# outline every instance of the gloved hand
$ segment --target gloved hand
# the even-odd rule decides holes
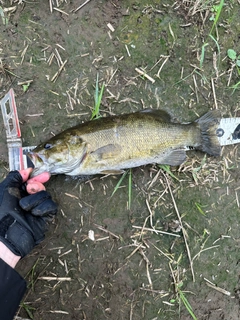
[[[31,195],[27,193],[23,183],[23,179],[21,175],[18,171],[11,171],[2,183],[0,183],[0,241],[2,242],[15,254],[22,257],[26,256],[32,249],[44,239],[47,225],[47,222],[52,219],[57,212],[57,205],[53,201],[49,193],[45,191],[41,191]]]

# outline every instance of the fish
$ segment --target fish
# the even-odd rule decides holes
[[[33,163],[34,169],[31,175],[33,177],[46,171],[52,175],[61,174],[72,176],[85,176],[99,174],[118,174],[123,173],[125,169],[156,163],[157,164],[165,164],[173,166],[178,166],[186,161],[186,150],[189,148],[199,150],[215,157],[220,156],[221,148],[216,133],[220,120],[220,116],[217,110],[210,111],[195,121],[194,122],[180,123],[173,121],[171,116],[167,111],[156,109],[145,109],[137,112],[100,118],[79,124],[56,135],[45,142],[40,144],[33,150],[28,155]]]

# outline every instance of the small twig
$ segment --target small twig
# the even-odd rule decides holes
[[[51,310],[48,312],[52,313],[61,314],[70,314],[68,312],[60,310]]]
[[[131,257],[141,248],[142,244],[139,244],[138,247],[133,250],[132,253],[127,256],[126,259],[129,259]]]
[[[195,91],[197,103],[199,103],[198,90],[198,88],[195,76],[193,73],[193,78],[195,89]]]
[[[155,75],[159,78],[160,77],[160,73],[163,67],[168,60],[170,56],[162,56],[166,58],[165,59],[162,64],[158,71],[157,75]]]
[[[201,250],[192,258],[192,262],[198,257],[199,257],[202,252],[215,248],[219,247],[219,245],[214,245],[216,246],[212,246]]]
[[[67,193],[64,194],[72,198],[74,198],[79,200],[79,198],[77,196]]]
[[[52,76],[51,82],[55,82],[60,74],[64,67],[67,62],[67,60],[65,60],[62,65],[61,65],[59,69],[53,77]]]
[[[189,261],[192,275],[193,279],[193,282],[195,282],[195,277],[193,269],[191,255],[187,241],[185,228],[183,226],[180,214],[179,213],[175,200],[173,195],[171,187],[167,178],[165,174],[163,172],[163,174],[165,177],[168,187],[173,203],[174,207],[178,217],[179,222],[183,232],[183,236],[186,248]]]
[[[235,191],[236,199],[237,205],[239,209],[239,201],[237,191]]]
[[[135,71],[139,73],[141,75],[145,77],[153,83],[156,81],[153,79],[153,78],[146,74],[146,72],[138,68],[135,68]]]
[[[16,83],[21,86],[22,85],[27,85],[33,82],[33,80],[27,80],[25,81]]]
[[[211,82],[213,94],[214,100],[215,108],[218,109],[217,99],[216,98],[215,87],[213,78],[211,78]]]
[[[169,266],[172,276],[174,285],[175,293],[177,293],[177,281],[172,268],[171,263],[173,262],[169,262]]]
[[[112,236],[118,239],[120,239],[118,235],[117,237],[117,235],[113,233],[108,230],[107,230],[101,226],[96,224],[94,224],[98,229],[106,233],[107,233]]]
[[[77,244],[77,253],[78,267],[78,271],[81,272],[81,259],[80,255],[79,244]]]
[[[234,66],[233,64],[231,68],[229,71],[229,78],[227,84],[227,88],[230,84],[231,80]]]
[[[84,3],[72,11],[75,13],[79,10],[89,2],[92,0],[86,0]]]
[[[169,293],[163,290],[156,290],[144,288],[140,287],[139,289],[145,291],[151,292],[152,293],[156,293],[161,295],[161,299],[162,298],[166,296],[169,296]]]
[[[48,276],[44,277],[45,276],[41,277],[38,277],[38,280],[54,281],[71,281],[73,280],[69,277],[46,277]]]
[[[152,246],[164,256],[172,263],[173,261],[173,259],[167,256],[171,254],[167,254],[165,253],[161,250],[155,245],[151,242],[149,241],[148,241]]]
[[[146,198],[146,203],[148,210],[150,214],[149,218],[150,216],[150,224],[151,228],[155,229],[154,228],[153,223],[153,213],[150,207],[148,200]]]
[[[137,229],[141,229],[143,231],[148,231],[157,233],[169,235],[177,237],[181,237],[180,235],[172,233],[169,233],[164,231],[158,230],[154,228],[153,229],[144,227],[136,226],[133,225],[132,227]]]
[[[68,15],[69,15],[69,14],[60,9],[59,9],[55,7],[53,7],[53,9],[63,14]]]
[[[49,0],[49,5],[51,14],[53,12],[52,1],[53,0]]]
[[[23,50],[21,54],[21,59],[22,57],[21,64],[21,66],[23,62],[25,57],[26,52],[29,46],[28,44]]]
[[[111,32],[114,32],[115,30],[111,23],[107,23],[107,27],[109,28]]]
[[[127,45],[125,43],[125,47],[128,55],[130,58],[131,55]]]
[[[139,248],[139,252],[143,258],[146,264],[146,271],[149,284],[150,288],[153,289],[152,281],[151,278],[149,270],[149,265],[151,268],[151,264],[149,260],[146,256],[142,249],[143,248]]]
[[[69,250],[59,255],[59,258],[70,253],[71,251],[72,253],[72,249]]]
[[[219,292],[220,292],[228,296],[231,296],[231,292],[228,291],[217,286],[208,280],[209,279],[204,278],[204,281],[205,279],[207,285],[212,288]]]
[[[55,48],[55,52],[56,52],[55,56],[57,60],[59,67],[63,64],[62,58],[61,57],[57,49],[58,48]]]

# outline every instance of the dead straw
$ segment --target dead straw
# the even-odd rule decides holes
[[[59,69],[52,78],[51,81],[51,82],[55,82],[60,74],[64,67],[67,62],[67,60],[65,60],[62,64]]]
[[[83,7],[92,0],[86,0],[85,2],[71,12],[74,12],[75,13]]]
[[[165,174],[163,173],[164,176],[166,180],[168,187],[172,200],[176,213],[178,217],[179,223],[181,227],[183,234],[183,236],[188,257],[190,265],[191,272],[192,274],[193,282],[195,282],[195,276],[194,274],[192,262],[191,255],[188,244],[186,234],[185,228],[183,226],[180,214],[179,213],[175,200],[173,195],[171,187],[167,178]]]

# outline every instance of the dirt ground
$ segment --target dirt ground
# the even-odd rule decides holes
[[[97,176],[85,182],[63,176],[53,176],[46,186],[59,206],[58,216],[49,228],[46,239],[18,264],[17,269],[28,283],[28,290],[21,304],[16,319],[139,320],[173,319],[230,320],[240,319],[240,268],[239,251],[240,247],[239,226],[240,217],[239,200],[239,153],[237,145],[223,148],[221,157],[216,159],[195,151],[188,152],[188,160],[180,167],[172,168],[153,165],[134,169],[128,172],[118,189],[114,192],[121,176]],[[105,85],[100,111],[101,116],[132,112],[146,108],[164,109],[180,121],[193,121],[210,109],[219,109],[224,117],[239,116],[239,71],[235,61],[226,56],[229,48],[240,54],[240,2],[235,0],[226,1],[218,18],[219,1],[90,0],[83,5],[84,1],[55,0],[51,1],[0,1],[0,99],[12,87],[15,93],[24,146],[36,145],[67,128],[90,118],[93,108],[97,74],[100,88]],[[3,179],[9,170],[5,132],[2,124],[0,140],[0,174]]]

